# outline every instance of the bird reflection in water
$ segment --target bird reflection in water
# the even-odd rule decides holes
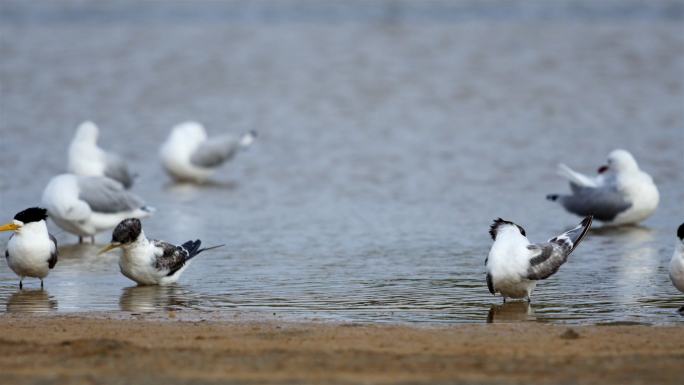
[[[526,301],[511,301],[501,304],[492,304],[487,316],[487,323],[501,323],[527,321],[535,321],[536,317],[534,313],[534,309],[530,303]]]
[[[119,301],[120,309],[123,311],[137,313],[149,313],[159,311],[175,311],[188,308],[189,304],[186,295],[187,293],[178,286],[174,285],[161,286],[157,285],[151,286],[135,286],[124,288]]]
[[[36,290],[28,290],[24,289],[16,292],[9,297],[6,304],[6,311],[9,313],[43,313],[57,310],[58,304],[57,300],[51,297],[50,296],[47,290],[38,289]]]

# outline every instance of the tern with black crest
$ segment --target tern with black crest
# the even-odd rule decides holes
[[[54,268],[58,259],[57,241],[48,231],[46,223],[47,215],[47,210],[37,207],[32,207],[16,214],[12,222],[0,226],[0,231],[14,231],[10,238],[5,253],[8,266],[20,278],[19,287],[23,289],[23,279],[27,277],[40,278],[41,288],[43,287],[43,279],[49,274],[49,270]]]
[[[591,225],[592,219],[589,215],[578,226],[551,239],[547,242],[539,243],[531,243],[526,236],[525,230],[520,226],[512,222],[499,218],[491,225],[490,234],[494,242],[485,261],[487,286],[491,294],[501,293],[505,303],[506,298],[520,299],[525,298],[529,301],[538,280],[544,280],[557,272],[561,265],[565,263],[568,257],[575,249],[587,233]]]
[[[141,285],[166,285],[175,283],[194,257],[202,252],[224,246],[222,245],[205,248],[200,248],[201,243],[200,239],[188,241],[179,246],[158,240],[150,240],[145,236],[140,219],[130,218],[122,221],[113,231],[111,243],[100,251],[100,254],[116,248],[122,248],[123,252],[119,259],[120,269],[123,275]]]

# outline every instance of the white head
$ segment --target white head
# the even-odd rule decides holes
[[[616,149],[611,152],[608,156],[607,161],[607,165],[601,166],[598,170],[599,174],[610,171],[616,173],[625,172],[629,172],[638,171],[639,169],[638,165],[632,154],[625,150],[620,149]]]
[[[504,220],[501,218],[497,218],[490,227],[489,231],[490,235],[494,241],[503,237],[519,237],[526,238],[526,233],[524,229],[520,226],[512,222]]]
[[[99,129],[93,122],[89,121],[85,121],[78,126],[75,137],[74,136],[74,141],[81,142],[96,144],[98,137],[99,133]]]

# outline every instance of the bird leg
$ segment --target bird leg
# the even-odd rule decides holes
[[[82,244],[83,242],[83,238],[82,236],[78,236],[79,242],[77,243]]]
[[[20,280],[19,287],[21,291],[23,288],[23,284],[22,282],[23,278],[20,278]]]
[[[506,297],[505,296],[501,297],[503,298],[503,302],[505,305],[506,301]]]
[[[528,304],[531,303],[531,298],[528,294],[527,300]]]
[[[40,279],[41,285],[41,290],[42,290],[44,286],[43,279],[42,278]]]

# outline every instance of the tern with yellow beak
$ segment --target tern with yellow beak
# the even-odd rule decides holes
[[[122,248],[123,252],[119,260],[120,269],[123,275],[141,285],[167,285],[177,282],[181,274],[189,266],[189,261],[201,252],[224,246],[222,245],[206,248],[200,248],[201,241],[199,240],[185,242],[180,246],[157,240],[148,240],[144,233],[140,220],[136,218],[128,218],[119,223],[113,232],[111,243],[101,250],[100,254],[118,248]]]
[[[30,277],[39,278],[43,288],[43,280],[57,263],[58,255],[57,243],[55,237],[49,234],[46,223],[47,215],[47,210],[39,207],[32,207],[16,214],[13,221],[0,227],[0,231],[14,231],[8,242],[5,254],[8,265],[20,278],[19,286],[22,290],[24,277]]]

